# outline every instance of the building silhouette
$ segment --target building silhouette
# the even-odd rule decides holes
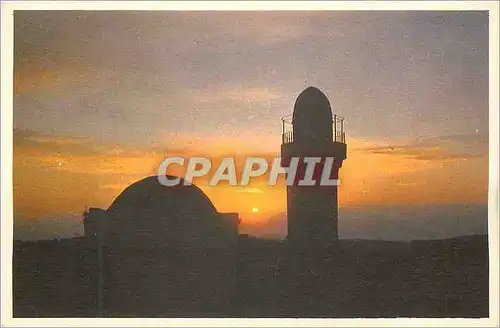
[[[306,88],[296,100],[293,116],[283,118],[282,166],[289,166],[293,157],[301,159],[293,185],[287,187],[288,235],[286,242],[267,240],[238,233],[239,219],[236,213],[219,213],[210,200],[197,186],[184,184],[168,187],[161,184],[156,176],[146,178],[127,187],[107,209],[90,208],[84,215],[85,237],[27,242],[15,241],[13,247],[13,311],[14,317],[210,317],[329,318],[432,317],[483,318],[489,316],[488,236],[467,236],[447,240],[396,242],[368,240],[338,240],[338,225],[337,186],[299,185],[308,171],[303,159],[308,156],[321,158],[312,175],[313,180],[321,179],[323,167],[328,167],[327,158],[335,158],[327,172],[331,179],[336,179],[346,155],[343,119],[332,114],[329,100],[317,88]]]
[[[165,186],[160,183],[157,176],[151,176],[129,186],[118,196],[107,210],[92,208],[86,213],[84,219],[85,237],[88,244],[97,250],[93,256],[96,262],[93,267],[97,300],[96,304],[99,315],[106,316],[140,315],[153,317],[171,315],[203,315],[215,316],[228,313],[235,303],[237,275],[236,270],[236,255],[239,219],[236,213],[219,213],[204,192],[194,185],[184,185],[183,180],[176,186]]]
[[[282,156],[282,166],[286,167],[290,166],[292,157],[298,157],[298,167],[294,182],[287,187],[287,209],[288,231],[287,242],[294,257],[299,258],[313,258],[326,255],[338,240],[338,214],[337,185],[326,186],[320,184],[324,166],[329,170],[327,177],[331,179],[338,179],[338,174],[343,162],[346,158],[347,147],[345,141],[343,118],[333,114],[328,98],[318,89],[313,87],[308,87],[298,97],[295,103],[292,116],[282,118],[283,129],[281,150]],[[316,157],[319,161],[315,166],[312,177],[316,183],[312,185],[301,185],[307,171],[305,157]],[[326,161],[328,157],[334,158],[330,169]]]
[[[130,185],[113,202],[107,210],[92,208],[85,214],[84,223],[86,242],[97,250],[93,270],[96,276],[96,303],[99,316],[119,316],[136,313],[149,316],[172,315],[176,313],[212,316],[237,312],[242,291],[238,285],[240,277],[238,258],[243,258],[238,241],[238,215],[234,213],[223,214],[218,212],[208,197],[197,186],[180,184],[171,187],[163,186],[155,175]],[[292,158],[298,157],[298,167],[293,184],[287,186],[288,233],[285,251],[282,292],[285,300],[290,296],[298,302],[309,303],[308,297],[301,297],[307,290],[304,284],[318,285],[309,273],[318,269],[314,266],[324,258],[332,256],[338,239],[338,216],[337,185],[320,185],[324,167],[328,179],[337,179],[339,170],[346,156],[345,135],[343,129],[343,118],[333,115],[330,104],[326,96],[318,88],[308,87],[297,97],[292,116],[283,118],[282,151],[282,166],[289,166]],[[311,185],[302,185],[307,172],[306,157],[318,157],[312,176],[315,183]],[[334,159],[328,166],[327,158]]]

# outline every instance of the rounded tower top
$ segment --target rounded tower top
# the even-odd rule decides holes
[[[292,121],[294,132],[294,140],[298,142],[331,142],[333,138],[333,133],[332,112],[330,102],[324,93],[315,87],[309,87],[302,91],[296,100],[294,108]]]

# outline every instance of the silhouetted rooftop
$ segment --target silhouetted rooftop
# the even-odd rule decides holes
[[[325,94],[315,87],[309,87],[300,93],[295,102],[292,121],[294,132],[294,139],[297,141],[316,141],[323,140],[332,142],[332,123],[333,117],[330,103]]]
[[[199,214],[216,213],[216,209],[211,201],[200,188],[193,184],[189,185],[184,185],[185,180],[181,179],[179,184],[174,186],[165,186],[160,183],[157,176],[151,176],[136,182],[129,186],[116,198],[108,209],[108,211],[117,214],[126,213],[124,214],[139,213],[149,208],[159,201],[164,208],[168,208],[172,211],[187,213]],[[167,175],[167,179],[175,179],[178,177]]]
[[[332,122],[332,114],[330,102],[324,93],[318,89],[314,87],[308,87],[300,93],[296,100],[294,107],[293,120],[295,124],[295,120],[309,120],[318,118],[327,122]]]
[[[113,221],[109,224],[110,234],[124,240],[137,234],[146,234],[147,238],[156,236],[161,240],[173,240],[177,238],[185,239],[190,237],[180,237],[184,234],[199,235],[212,230],[221,224],[223,220],[210,200],[201,189],[194,185],[184,185],[182,178],[180,184],[173,186],[166,186],[160,183],[157,176],[150,176],[129,186],[118,196],[107,210]],[[175,179],[176,177],[167,175],[167,179]]]

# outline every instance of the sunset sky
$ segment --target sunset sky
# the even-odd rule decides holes
[[[281,138],[281,116],[291,114],[296,96],[310,85],[320,88],[330,100],[334,113],[344,117],[348,154],[340,173],[339,202],[342,209],[426,206],[486,205],[488,189],[488,12],[332,12],[136,12],[16,11],[14,18],[14,212],[17,225],[32,221],[73,220],[88,206],[107,208],[116,196],[129,184],[155,173],[164,156],[206,156],[218,161],[225,156],[236,156],[238,164],[247,156],[279,157]],[[270,188],[261,178],[247,187],[220,186],[209,187],[205,178],[197,182],[220,212],[239,212],[245,227],[258,226],[272,234],[273,225],[268,223],[276,217],[283,218],[286,195],[283,183]],[[464,212],[453,210],[449,214],[459,218]]]

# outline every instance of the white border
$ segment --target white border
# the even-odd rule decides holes
[[[1,3],[1,66],[1,130],[2,134],[1,143],[1,265],[2,270],[1,283],[1,326],[20,327],[53,327],[57,326],[72,327],[113,327],[163,326],[190,327],[196,326],[219,327],[248,327],[252,326],[273,327],[309,326],[314,327],[336,326],[353,327],[359,326],[370,327],[415,327],[430,326],[453,327],[500,327],[498,312],[499,308],[498,296],[499,288],[499,202],[498,176],[499,170],[499,59],[498,55],[499,23],[499,4],[494,1],[392,1],[388,2],[376,1],[337,1],[333,2],[307,1],[240,1],[181,1],[164,2],[156,1],[143,2],[139,1],[122,2],[104,1],[10,1]],[[13,50],[13,10],[48,10],[489,10],[490,38],[489,49],[490,81],[490,99],[489,126],[490,136],[489,149],[490,153],[489,188],[489,254],[490,276],[490,317],[481,319],[312,319],[92,319],[86,318],[38,319],[26,319],[12,318],[12,261],[13,216],[12,195],[12,160]]]

